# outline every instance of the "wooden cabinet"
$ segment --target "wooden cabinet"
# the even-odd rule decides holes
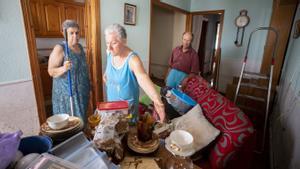
[[[43,35],[50,36],[62,36],[61,31],[62,33],[62,29],[61,25],[64,20],[64,11],[63,13],[64,8],[63,4],[52,0],[43,0],[42,3],[42,11],[43,9],[42,15],[43,13],[42,17],[44,17],[43,21],[45,22],[45,28],[43,34]]]
[[[64,13],[65,19],[71,19],[77,21],[78,25],[79,23],[80,29],[80,35],[83,36],[84,36],[84,6],[80,6],[72,4],[64,4]]]
[[[40,1],[41,0],[31,0],[29,1],[30,13],[30,18],[32,19],[32,23],[34,27],[34,30],[37,36],[38,34],[38,36],[42,35],[43,30],[44,26],[43,23],[43,19],[42,17],[38,17],[38,16],[42,16],[41,12],[42,12]]]
[[[71,19],[75,20],[79,24],[81,32],[81,36],[84,37],[84,4],[76,2],[60,0],[29,0],[30,9],[30,13],[33,24],[35,31],[36,37],[62,37],[62,28],[61,26],[64,20]]]

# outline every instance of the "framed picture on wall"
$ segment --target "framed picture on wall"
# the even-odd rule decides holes
[[[300,20],[297,20],[295,23],[295,25],[293,37],[294,38],[296,39],[297,38],[300,36]]]
[[[124,24],[129,25],[136,25],[136,5],[132,5],[132,4],[125,3],[124,8]]]

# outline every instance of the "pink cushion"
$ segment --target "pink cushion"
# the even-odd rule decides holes
[[[221,131],[221,135],[217,138],[216,143],[210,154],[210,163],[212,168],[215,169],[225,168],[227,162],[240,148],[250,137],[254,131],[253,126],[251,122],[245,114],[232,102],[226,98],[216,91],[208,87],[208,83],[200,76],[195,76],[189,78],[183,82],[183,88],[185,93],[187,94],[200,104],[203,110],[203,113],[213,125]]]

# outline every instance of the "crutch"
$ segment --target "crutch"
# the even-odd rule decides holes
[[[71,112],[71,116],[74,116],[73,103],[72,85],[71,75],[71,71],[69,68],[68,73],[68,82],[69,94],[70,108]],[[64,30],[65,40],[65,56],[66,60],[69,60],[69,54],[68,39],[67,29]]]

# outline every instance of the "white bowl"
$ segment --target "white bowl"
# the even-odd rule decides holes
[[[52,116],[47,119],[47,123],[51,129],[52,129],[56,130],[61,129],[67,126],[69,121],[69,115],[67,114],[56,114]]]
[[[193,145],[193,136],[188,132],[184,130],[175,130],[172,132],[171,133],[169,137],[172,145],[173,145],[177,147],[182,150],[189,149],[191,149]]]

